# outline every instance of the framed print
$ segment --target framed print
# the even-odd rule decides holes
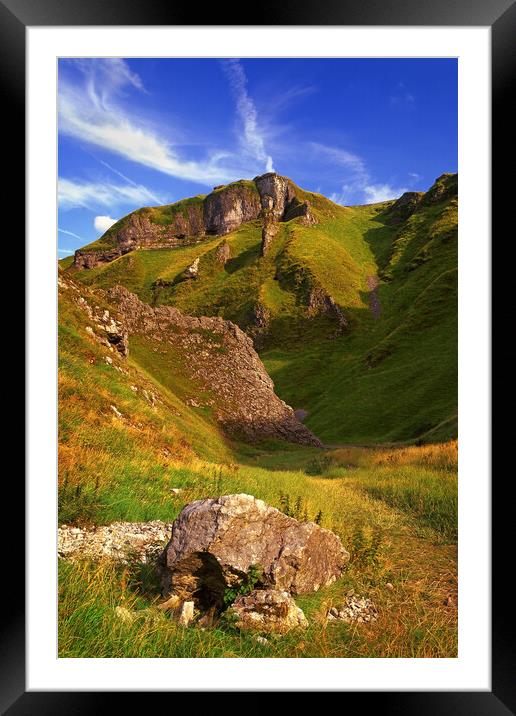
[[[144,4],[1,1],[4,80],[12,142],[26,147],[26,209],[14,213],[26,217],[28,422],[26,521],[25,611],[17,595],[3,641],[2,704],[7,713],[89,713],[106,707],[115,692],[345,691],[397,713],[510,713],[515,706],[511,685],[514,662],[504,622],[503,595],[490,589],[500,579],[506,506],[491,483],[491,225],[508,205],[508,186],[490,172],[512,150],[513,115],[507,106],[514,63],[515,4],[507,1],[474,8],[465,3],[332,4],[269,9],[265,25],[240,25],[208,9],[201,25],[183,8]]]

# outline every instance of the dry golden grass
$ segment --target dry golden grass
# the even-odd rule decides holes
[[[424,467],[437,470],[441,469],[454,470],[458,469],[458,440],[453,440],[444,443],[424,445],[420,446],[364,448],[358,447],[349,447],[336,449],[326,453],[339,465],[350,465],[358,467],[391,466],[412,466]]]

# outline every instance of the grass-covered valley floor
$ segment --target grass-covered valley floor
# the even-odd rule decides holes
[[[59,560],[59,656],[70,657],[456,657],[457,653],[457,602],[456,225],[457,203],[446,174],[444,200],[425,204],[407,220],[394,222],[388,219],[389,204],[341,208],[314,194],[305,194],[319,223],[306,227],[295,219],[282,224],[266,257],[259,259],[261,225],[254,220],[225,236],[174,249],[136,250],[91,270],[75,271],[69,260],[61,262],[61,275],[74,279],[59,291],[59,524],[86,526],[175,519],[187,502],[231,493],[248,493],[302,519],[316,520],[339,536],[352,558],[342,577],[331,586],[295,599],[310,622],[309,628],[261,643],[222,619],[212,628],[181,627],[158,607],[161,598],[153,566],[102,559]],[[214,407],[201,396],[173,342],[158,350],[143,336],[130,337],[126,359],[101,342],[78,297],[116,314],[102,290],[121,284],[152,306],[172,305],[191,315],[221,316],[251,330],[257,304],[265,308],[270,319],[259,344],[261,358],[282,400],[307,412],[305,423],[327,446],[321,449],[272,440],[249,444],[228,437],[218,424]],[[326,621],[327,609],[352,593],[372,599],[378,609],[378,621],[356,624]],[[337,336],[331,316],[310,314],[308,297],[315,286],[334,298],[348,320],[348,329]],[[221,268],[214,253],[224,240],[231,246],[231,258]],[[185,282],[184,270],[199,256],[199,278]],[[137,614],[132,624],[116,617],[119,605]]]

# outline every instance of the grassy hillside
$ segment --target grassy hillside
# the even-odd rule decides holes
[[[393,202],[355,207],[339,207],[321,196],[296,189],[299,199],[309,201],[318,224],[305,226],[296,219],[282,224],[265,259],[260,257],[261,222],[250,222],[223,238],[209,238],[197,245],[173,249],[136,251],[92,270],[76,273],[76,278],[86,284],[107,288],[119,282],[149,304],[172,304],[193,315],[220,315],[252,331],[256,305],[264,307],[268,315],[268,327],[260,342],[261,355],[281,397],[295,408],[308,410],[307,425],[328,444],[403,442],[446,440],[457,435],[457,218],[456,175],[443,175],[425,196],[414,214],[400,223],[389,211]],[[349,322],[349,331],[336,339],[332,317],[307,315],[308,294],[312,287],[319,286],[337,302]],[[231,258],[223,267],[215,258],[216,247],[225,240],[231,248]],[[199,256],[199,279],[184,280],[184,270]]]
[[[291,506],[299,501],[311,519],[320,512],[322,525],[336,531],[351,554],[351,565],[340,580],[325,590],[296,599],[310,621],[308,632],[294,633],[264,645],[221,620],[212,630],[182,629],[157,607],[160,597],[153,565],[123,564],[108,559],[59,561],[59,657],[455,657],[457,652],[456,569],[457,489],[457,444],[405,449],[344,449],[327,451],[274,444],[252,447],[224,440],[208,412],[187,406],[182,398],[193,389],[181,374],[181,366],[152,360],[152,374],[144,367],[151,357],[143,342],[131,342],[129,359],[123,361],[92,337],[85,315],[70,290],[61,291],[59,315],[59,522],[70,524],[108,524],[114,521],[173,520],[188,501],[243,491],[254,495],[281,509],[287,496]],[[325,625],[325,610],[351,592],[373,599],[379,610],[379,621],[358,627],[345,624]],[[134,610],[135,622],[123,623],[116,615],[115,605]],[[96,296],[98,307],[113,309]]]

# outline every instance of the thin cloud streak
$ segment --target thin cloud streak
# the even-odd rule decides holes
[[[235,98],[237,113],[243,125],[243,133],[240,139],[244,150],[252,157],[264,165],[267,172],[274,172],[272,157],[266,151],[264,137],[258,125],[258,115],[254,102],[247,91],[247,78],[241,63],[238,59],[222,60],[223,68]]]
[[[100,163],[107,168],[112,172],[117,175],[128,183],[135,187],[141,186],[134,181],[119,171],[103,160],[99,160]],[[149,190],[147,190],[149,197],[151,198],[158,204],[162,203],[162,199],[154,194]]]
[[[74,238],[76,238],[80,240],[84,240],[83,237],[80,236],[75,233],[68,230],[62,229],[58,227],[58,232],[68,235]]]
[[[124,206],[138,208],[147,204],[152,195],[144,186],[121,185],[105,182],[90,183],[84,182],[78,182],[64,178],[59,178],[58,185],[58,201],[61,209],[85,208],[95,210],[101,207],[111,207]]]

